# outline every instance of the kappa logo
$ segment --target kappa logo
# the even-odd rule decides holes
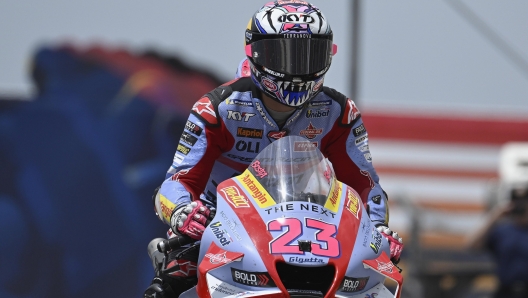
[[[248,122],[249,121],[251,117],[255,116],[256,114],[253,113],[241,112],[229,110],[228,111],[227,119],[231,120]]]
[[[309,126],[304,130],[302,130],[300,131],[300,135],[305,137],[309,139],[313,139],[319,135],[322,134],[323,130],[324,129],[317,128],[310,122]]]
[[[195,113],[203,119],[208,123],[213,124],[217,124],[217,120],[215,111],[213,106],[211,102],[208,97],[203,97],[194,104],[192,110]]]

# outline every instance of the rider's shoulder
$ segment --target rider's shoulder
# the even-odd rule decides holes
[[[251,90],[251,82],[250,78],[242,77],[243,78],[238,78],[228,82],[218,87],[206,94],[195,103],[192,109],[191,113],[204,122],[206,126],[220,126],[218,108],[220,104],[231,96],[235,92],[242,92]]]
[[[322,98],[325,100],[330,100],[339,104],[340,108],[339,125],[344,126],[353,126],[356,122],[361,116],[361,114],[354,101],[349,98],[345,95],[334,89],[326,86],[324,86],[322,92],[324,96]]]

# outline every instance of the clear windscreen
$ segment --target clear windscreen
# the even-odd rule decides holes
[[[324,206],[335,178],[334,172],[330,163],[317,148],[317,144],[298,136],[286,136],[272,143],[261,152],[250,165],[248,169],[256,178],[277,203],[296,201],[312,202]]]

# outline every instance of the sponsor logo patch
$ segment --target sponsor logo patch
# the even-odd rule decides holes
[[[381,195],[377,195],[373,197],[372,196],[372,200],[374,203],[379,205],[381,202],[381,197],[382,199]]]
[[[226,104],[231,105],[239,105],[243,106],[252,107],[254,102],[250,101],[235,99],[227,99],[226,102]]]
[[[251,113],[243,112],[228,110],[227,113],[228,111],[227,119],[231,120],[248,122],[249,121],[251,117],[255,116],[257,114]]]
[[[361,124],[361,125],[355,128],[353,128],[353,133],[355,137],[357,137],[367,132],[366,131],[366,130],[363,124]]]
[[[170,222],[170,217],[171,219],[172,212],[176,206],[177,205],[173,203],[164,196],[161,193],[159,197],[160,199],[160,206],[162,213],[163,218],[168,222]]]
[[[172,175],[170,179],[172,180],[170,181],[179,181],[180,177],[185,175],[188,174],[189,170],[187,168],[186,170],[182,170]]]
[[[318,106],[322,106],[331,105],[332,104],[332,100],[327,100],[323,101],[314,101],[310,102],[309,106],[314,107]]]
[[[362,152],[370,151],[369,150],[369,145],[367,144],[365,145],[359,146],[358,149]]]
[[[300,131],[300,135],[305,137],[309,139],[313,139],[319,135],[322,134],[323,130],[324,129],[317,128],[310,122],[309,126],[304,130],[302,130]]]
[[[184,143],[190,146],[194,146],[194,145],[198,139],[189,133],[188,133],[184,131],[182,134],[181,139],[180,137],[180,142]]]
[[[272,131],[268,133],[268,138],[270,139],[277,140],[287,135],[288,132],[286,131]]]
[[[366,135],[362,136],[355,140],[355,144],[356,146],[366,141],[368,141],[368,134],[364,134]]]
[[[199,116],[208,123],[212,124],[214,125],[218,123],[217,120],[215,111],[213,106],[211,102],[208,97],[203,97],[194,104],[192,110],[197,116]]]
[[[366,153],[364,155],[365,160],[370,163],[372,162],[372,157],[370,152]]]
[[[201,127],[191,121],[187,120],[189,121],[186,122],[185,129],[194,134],[198,136],[200,136],[203,130]]]
[[[313,110],[311,109],[306,111],[306,117],[310,119],[314,118],[318,118],[325,117],[329,116],[330,110],[331,109],[325,108],[327,109],[323,109]]]
[[[244,151],[250,153],[259,153],[260,146],[260,142],[248,142],[241,140],[237,142],[235,146],[236,150],[240,151]]]
[[[295,142],[294,143],[294,151],[296,152],[300,152],[315,151],[318,146],[318,142],[303,142],[297,141]]]
[[[258,139],[262,139],[263,135],[263,131],[262,129],[258,129],[248,128],[238,127],[237,131],[237,135],[238,137],[253,138]]]
[[[189,155],[187,154],[189,153],[191,149],[181,144],[178,144],[177,151],[185,155]]]

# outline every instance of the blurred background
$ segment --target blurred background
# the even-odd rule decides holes
[[[140,297],[154,275],[145,249],[150,240],[165,234],[166,228],[154,215],[150,194],[161,182],[171,162],[183,125],[195,100],[232,77],[243,56],[243,33],[250,17],[265,1],[248,0],[216,1],[141,1],[137,0],[45,1],[0,1],[0,206],[0,297]],[[500,258],[490,252],[505,251],[475,244],[497,218],[498,209],[511,207],[512,191],[528,184],[528,121],[528,2],[521,0],[500,1],[484,0],[383,1],[379,0],[322,0],[314,2],[330,21],[339,50],[325,83],[356,100],[369,133],[374,163],[391,203],[391,227],[404,235],[405,247],[402,264],[405,276],[404,297],[491,297],[503,281]],[[512,273],[527,274],[523,261]],[[514,244],[523,254],[528,247]],[[500,215],[507,218],[511,208]]]

